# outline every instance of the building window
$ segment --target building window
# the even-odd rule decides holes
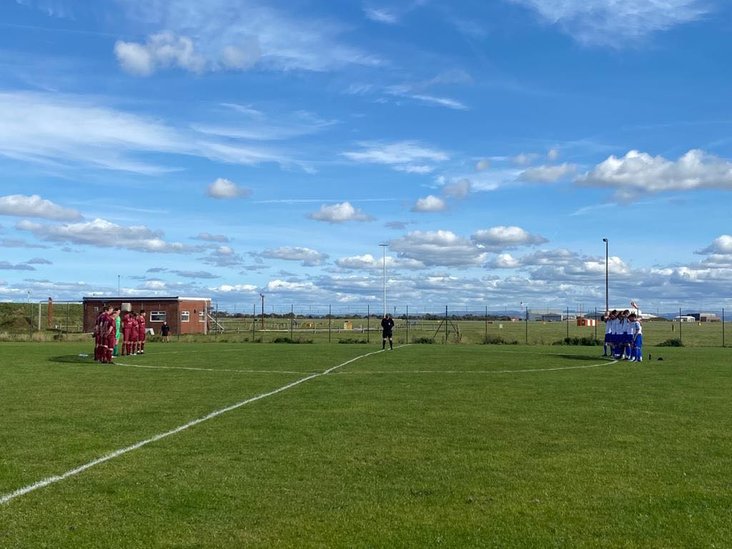
[[[199,322],[205,322],[205,315],[204,311],[200,311],[199,314]]]
[[[190,312],[188,311],[181,311],[181,322],[189,322],[190,318]]]
[[[149,318],[150,322],[166,322],[166,311],[151,311],[150,314]]]

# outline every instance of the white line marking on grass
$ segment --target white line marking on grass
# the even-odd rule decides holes
[[[363,358],[383,352],[379,350],[358,356],[321,372],[312,374],[273,390],[253,397],[213,412],[166,432],[159,434],[103,456],[62,474],[49,477],[16,490],[8,494],[0,496],[0,505],[6,504],[19,497],[39,489],[77,475],[91,468],[143,447],[149,444],[163,439],[188,429],[199,424],[246,405],[280,393],[313,379],[327,375],[336,370]]]
[[[337,375],[386,374],[390,373],[407,374],[478,374],[482,375],[501,374],[526,373],[560,371],[565,370],[597,368],[604,366],[609,366],[618,363],[618,359],[596,364],[550,368],[519,369],[511,370],[416,370],[384,370],[376,371],[372,370],[353,372],[341,372]]]

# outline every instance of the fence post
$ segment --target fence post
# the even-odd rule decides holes
[[[290,338],[292,341],[293,337],[294,315],[294,305],[291,304],[290,323]]]
[[[370,305],[367,305],[367,343],[370,343]]]
[[[679,312],[679,342],[682,343],[683,343],[682,338],[682,310],[680,307]]]
[[[567,305],[566,310],[566,336],[568,340],[569,338],[569,309]]]
[[[328,341],[330,344],[331,340],[331,328],[332,318],[331,309],[331,305],[329,305],[328,322]]]
[[[526,307],[525,320],[525,344],[528,345],[528,328],[529,314],[528,307]]]
[[[256,335],[255,337],[256,309],[256,304],[253,305],[252,326],[252,341],[254,342]]]
[[[409,344],[409,307],[407,304],[406,309],[406,344]]]
[[[725,345],[725,311],[723,307],[722,309],[722,346],[724,349]]]
[[[448,340],[448,307],[446,304],[445,309],[445,339],[444,343],[447,344]]]
[[[485,326],[484,339],[484,343],[486,343],[488,338],[488,308],[486,305],[485,310]]]

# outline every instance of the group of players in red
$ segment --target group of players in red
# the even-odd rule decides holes
[[[146,324],[145,311],[142,310],[138,313],[131,311],[125,311],[120,318],[121,310],[108,304],[96,318],[94,333],[95,343],[94,357],[96,361],[103,363],[113,363],[113,356],[144,354],[146,334]]]

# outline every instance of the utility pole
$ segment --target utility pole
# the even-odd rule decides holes
[[[261,322],[261,326],[260,330],[263,331],[265,328],[265,316],[264,303],[265,295],[262,293],[260,293],[261,301],[261,318],[262,318]]]
[[[382,243],[378,245],[382,248],[382,275],[383,285],[382,283],[383,289],[383,316],[385,317],[387,313],[386,287],[386,266],[385,257],[386,247],[389,245],[385,243]]]
[[[609,312],[609,287],[608,283],[609,279],[608,274],[609,276],[609,261],[608,248],[609,244],[607,238],[603,238],[603,242],[605,243],[605,312]]]

